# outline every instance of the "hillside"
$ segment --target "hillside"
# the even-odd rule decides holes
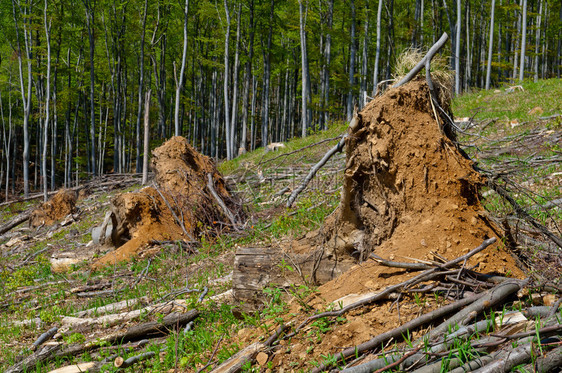
[[[560,241],[562,225],[562,148],[562,121],[559,94],[562,90],[560,79],[523,84],[523,91],[480,91],[461,96],[452,104],[455,118],[470,117],[456,122],[458,141],[479,172],[433,124],[423,84],[375,99],[359,116],[361,123],[345,153],[338,153],[319,171],[291,208],[285,207],[288,196],[302,181],[311,167],[339,141],[348,124],[334,124],[326,131],[288,142],[274,151],[257,150],[217,166],[247,218],[237,227],[217,218],[198,224],[194,240],[160,237],[144,243],[134,260],[96,268],[91,265],[113,248],[92,243],[92,228],[100,226],[116,197],[143,190],[136,175],[107,175],[77,189],[76,209],[52,225],[18,226],[0,235],[1,291],[0,367],[4,371],[27,371],[48,372],[67,365],[82,364],[80,370],[116,371],[129,357],[141,356],[129,371],[166,372],[250,371],[303,372],[325,367],[360,371],[392,370],[392,361],[418,370],[424,364],[449,371],[481,354],[495,358],[512,345],[509,335],[516,335],[522,347],[534,345],[533,362],[560,364],[560,320],[552,322],[552,314],[562,317],[560,306],[562,269]],[[242,250],[265,249],[285,255],[267,271],[301,279],[296,285],[266,286],[257,302],[234,300],[231,290],[240,270],[235,266]],[[324,259],[343,271],[341,277],[323,280],[307,276],[295,261],[319,248],[327,255],[316,261],[321,268]],[[441,340],[436,327],[461,308],[489,295],[488,305],[444,328],[460,333]],[[1,225],[39,206],[38,200],[2,203]],[[361,220],[368,237],[354,242],[358,225],[345,214],[349,206]],[[31,347],[41,334],[58,327],[38,349]],[[485,242],[484,251],[451,264]],[[470,326],[479,321],[478,331],[491,329],[492,334],[480,337]],[[539,339],[525,342],[520,334],[530,331]],[[236,368],[220,366],[234,354]],[[413,325],[420,316],[430,313],[429,322]],[[456,326],[469,326],[464,338]],[[510,288],[497,299],[493,292]],[[489,350],[485,342],[502,347]],[[371,212],[386,210],[379,218]],[[450,314],[437,314],[450,307]],[[395,268],[408,262],[409,268]]]

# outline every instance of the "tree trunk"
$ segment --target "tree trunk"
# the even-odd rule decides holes
[[[490,33],[489,41],[488,58],[487,64],[486,83],[485,89],[487,90],[490,88],[491,74],[491,67],[493,47],[494,18],[495,2],[495,0],[492,0],[491,7]]]
[[[146,185],[148,178],[148,159],[150,148],[149,139],[150,121],[149,115],[150,109],[150,105],[151,89],[147,90],[145,100],[144,123],[144,145],[143,158],[142,181],[142,185]]]
[[[323,121],[325,129],[327,129],[327,125],[329,121],[329,101],[330,79],[331,48],[331,35],[333,27],[333,16],[334,0],[330,0],[329,4],[328,13],[328,18],[327,22],[328,30],[326,37],[324,52],[323,78],[324,82],[324,91],[322,96],[323,102]],[[293,135],[291,132],[291,136]]]
[[[88,32],[90,56],[90,168],[93,176],[96,176],[96,156],[95,133],[95,74],[94,65],[95,45],[93,32],[94,14],[92,0],[83,0],[86,11],[86,21]]]
[[[23,26],[23,33],[25,49],[25,56],[27,60],[27,91],[26,93],[25,82],[23,72],[23,55],[20,43],[19,30],[18,22],[16,12],[16,3],[19,8],[21,5],[16,0],[12,0],[14,21],[15,23],[17,43],[18,53],[18,68],[20,80],[20,87],[24,112],[23,115],[23,166],[24,196],[26,199],[29,195],[29,149],[30,145],[29,140],[29,121],[31,110],[31,106],[32,74],[32,61],[31,57],[32,49],[32,44],[31,32],[28,28],[29,19],[27,17],[30,11],[27,7],[23,8],[24,13]]]
[[[373,78],[373,98],[376,94],[377,86],[378,85],[379,65],[380,58],[381,40],[381,20],[382,6],[383,0],[379,0],[378,8],[377,13],[377,22],[376,41],[376,45],[375,64]]]
[[[307,80],[308,78],[308,74],[307,67],[308,69],[307,57],[306,34],[305,28],[306,26],[306,17],[307,9],[303,5],[303,0],[299,0],[299,20],[300,30],[301,52],[302,94],[301,123],[302,121],[301,133],[301,137],[306,137],[308,125],[308,115],[307,111],[308,91],[307,93],[308,84]]]
[[[238,102],[238,88],[239,66],[240,66],[239,59],[240,40],[241,18],[242,7],[241,2],[238,7],[236,40],[235,59],[233,77],[233,89],[232,110],[232,114],[231,119],[230,132],[227,136],[227,141],[230,141],[231,155],[232,158],[236,157],[235,140],[237,116]]]
[[[43,198],[46,203],[48,199],[47,161],[48,137],[49,130],[50,110],[50,96],[51,74],[51,57],[50,38],[51,22],[47,20],[47,9],[48,2],[45,0],[44,15],[44,25],[47,50],[47,66],[46,87],[45,110],[45,114],[43,140],[42,168]],[[54,157],[55,153],[50,156]]]
[[[355,73],[356,46],[356,16],[355,5],[354,0],[350,0],[351,12],[351,33],[350,40],[351,38],[350,47],[349,76],[349,86],[347,100],[347,111],[346,120],[351,121],[353,114],[353,87],[355,83],[354,75]]]
[[[226,17],[225,47],[224,58],[224,103],[225,133],[227,158],[232,160],[232,153],[231,142],[228,135],[230,134],[230,121],[229,114],[230,116],[229,95],[229,50],[230,28],[230,24],[231,20],[227,0],[224,0],[224,5]]]
[[[270,12],[269,27],[267,43],[267,49],[263,51],[264,69],[263,109],[262,114],[262,147],[266,147],[269,142],[269,126],[270,128],[269,119],[270,115],[269,111],[270,101],[270,89],[271,67],[271,53],[272,33],[274,10],[274,0],[271,0],[270,7]],[[263,47],[263,40],[262,45]]]
[[[146,27],[148,0],[145,0],[142,22],[141,42],[140,49],[140,66],[139,77],[138,100],[137,116],[135,129],[136,137],[136,173],[140,173],[144,168],[141,159],[141,147],[140,126],[142,111],[144,83],[144,50]]]
[[[457,18],[456,27],[455,50],[455,93],[456,95],[460,94],[460,49],[461,27],[461,0],[457,0]]]
[[[174,130],[175,136],[181,136],[180,119],[180,98],[184,83],[185,79],[185,72],[187,52],[187,44],[188,40],[187,27],[188,16],[189,0],[186,0],[184,8],[183,41],[182,62],[180,71],[179,82],[176,75],[176,95],[175,100],[174,123]]]
[[[521,51],[520,68],[519,79],[521,82],[524,78],[525,64],[526,45],[527,15],[527,0],[523,0],[522,28],[521,37]]]
[[[541,19],[543,8],[543,1],[539,0],[539,9],[538,14],[536,20],[536,34],[535,47],[534,70],[534,81],[537,82],[539,77],[539,48],[541,37]],[[544,59],[544,52],[543,57]]]
[[[362,55],[361,78],[361,85],[360,106],[360,110],[366,105],[367,95],[367,68],[368,46],[369,17],[370,16],[369,7],[369,1],[367,1],[366,6],[366,15],[364,23],[364,33],[362,49]]]

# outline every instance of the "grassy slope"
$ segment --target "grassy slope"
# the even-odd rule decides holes
[[[0,367],[12,364],[17,354],[43,331],[58,323],[63,315],[70,315],[76,311],[146,295],[154,302],[189,283],[189,287],[196,289],[210,288],[210,296],[226,290],[229,284],[211,285],[210,281],[231,272],[233,253],[236,246],[266,245],[270,242],[302,234],[319,226],[327,215],[337,206],[343,161],[341,155],[316,178],[309,192],[302,195],[292,212],[283,207],[287,195],[275,195],[278,191],[299,181],[305,171],[325,153],[337,140],[333,140],[286,157],[279,157],[283,152],[287,153],[338,135],[344,131],[345,123],[331,127],[329,131],[289,142],[281,152],[264,153],[261,149],[220,165],[221,172],[232,177],[246,180],[235,187],[245,199],[252,217],[245,235],[211,235],[203,237],[198,253],[189,255],[171,243],[151,260],[141,259],[95,273],[89,272],[87,264],[74,266],[67,274],[52,273],[47,260],[52,252],[82,247],[90,238],[88,229],[101,221],[111,194],[100,195],[80,203],[83,213],[81,222],[54,231],[50,239],[30,243],[27,252],[38,252],[51,244],[52,248],[38,255],[35,260],[20,268],[14,266],[24,258],[23,254],[0,257],[2,286],[0,292],[4,305],[0,310]],[[483,130],[486,139],[465,136],[462,140],[469,145],[472,156],[490,150],[490,157],[478,157],[480,164],[491,168],[497,163],[512,165],[515,158],[519,166],[516,178],[529,181],[529,172],[536,173],[537,192],[544,194],[550,199],[560,196],[560,184],[540,183],[545,176],[553,173],[553,169],[521,165],[522,154],[493,155],[493,149],[506,146],[505,137],[523,135],[538,130],[560,131],[559,122],[531,123],[512,128],[507,123],[510,119],[530,120],[526,113],[531,107],[542,106],[546,116],[560,111],[561,81],[524,84],[525,92],[506,93],[482,92],[463,95],[454,104],[456,116],[472,116],[479,107],[476,119],[501,118]],[[152,359],[143,367],[145,371],[161,372],[176,367],[193,371],[208,362],[215,346],[220,345],[214,360],[222,361],[242,347],[236,337],[242,328],[264,327],[287,309],[278,292],[269,291],[264,312],[235,318],[230,307],[211,304],[201,305],[196,302],[198,294],[184,294],[177,297],[189,299],[202,313],[191,331],[177,335],[173,334],[164,341],[169,350],[160,359]],[[70,289],[94,280],[113,280],[115,288],[130,286],[146,268],[148,273],[134,288],[102,298],[78,299],[70,293]],[[14,327],[11,321],[39,317],[45,323],[39,330],[34,327]],[[488,206],[499,214],[509,212],[509,208],[491,195]],[[27,293],[31,297],[27,298],[14,292],[22,287],[57,282]],[[540,147],[541,154],[550,157],[561,154],[554,144]],[[74,333],[64,337],[69,342],[80,342],[88,336]],[[3,221],[16,212],[6,210],[0,213]],[[71,228],[82,233],[77,239],[69,235]],[[518,195],[519,200],[527,205],[531,204],[524,195]],[[157,352],[162,346],[152,345],[147,348]],[[58,361],[50,367],[62,366],[68,362]],[[75,360],[99,359],[94,355]],[[36,372],[46,372],[48,367],[38,367]],[[259,182],[259,172],[265,181]]]

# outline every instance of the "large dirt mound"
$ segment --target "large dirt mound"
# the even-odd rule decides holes
[[[155,185],[144,188],[138,192],[121,194],[112,201],[112,227],[111,241],[118,249],[107,254],[93,265],[97,267],[117,261],[122,261],[138,254],[139,250],[150,241],[159,240],[177,240],[196,241],[201,231],[219,225],[224,225],[227,220],[217,204],[209,189],[209,174],[212,181],[213,188],[228,208],[236,211],[236,205],[213,161],[208,157],[199,153],[182,137],[174,137],[153,151],[152,168],[155,174]]]
[[[76,191],[65,189],[61,189],[48,201],[42,204],[40,207],[33,211],[30,217],[30,225],[33,227],[37,227],[43,225],[51,225],[70,214],[74,213],[77,199]]]
[[[487,218],[487,213],[481,204],[478,189],[486,181],[473,167],[473,162],[462,155],[452,140],[443,134],[433,115],[427,84],[422,81],[415,81],[397,89],[393,89],[369,103],[359,115],[358,122],[349,135],[347,146],[347,161],[340,207],[316,234],[293,244],[293,250],[299,252],[315,247],[320,243],[325,247],[325,254],[339,261],[354,255],[364,259],[372,252],[382,257],[406,262],[412,259],[433,260],[440,256],[449,259],[458,257],[481,244],[484,239],[492,237],[501,238],[502,231]],[[500,242],[474,257],[469,264],[481,272],[521,276],[520,271],[505,247]],[[338,280],[339,286],[345,281],[341,294],[332,294],[337,297],[349,292],[369,290],[361,285],[369,279],[358,273],[363,279]],[[350,272],[342,277],[354,277]],[[363,266],[376,265],[368,262]]]

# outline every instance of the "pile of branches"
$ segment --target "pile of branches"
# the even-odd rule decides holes
[[[321,319],[335,320],[353,310],[369,307],[377,302],[393,300],[398,304],[401,297],[409,294],[438,292],[457,299],[449,304],[422,315],[396,328],[378,335],[366,342],[346,348],[327,359],[311,372],[340,371],[351,373],[368,372],[381,372],[394,369],[426,373],[447,371],[458,372],[506,372],[518,365],[530,363],[528,370],[546,372],[555,367],[562,366],[562,315],[559,310],[562,291],[557,284],[532,284],[532,279],[519,280],[500,276],[484,275],[465,267],[468,259],[497,240],[493,238],[484,241],[481,245],[463,256],[441,264],[409,263],[399,263],[371,256],[382,265],[423,272],[401,283],[387,287],[382,291],[337,310],[312,315],[297,325],[283,324],[266,340],[249,346],[217,368],[213,372],[237,372],[246,364],[253,362],[258,354],[274,350],[281,340],[293,338],[314,320]],[[518,311],[508,312],[504,310],[513,308],[513,301],[531,290],[536,293],[545,292],[558,296],[558,300],[549,306],[532,306],[524,308],[521,301]],[[407,337],[431,325],[437,325],[414,342]],[[384,351],[384,345],[405,340],[405,347]]]

